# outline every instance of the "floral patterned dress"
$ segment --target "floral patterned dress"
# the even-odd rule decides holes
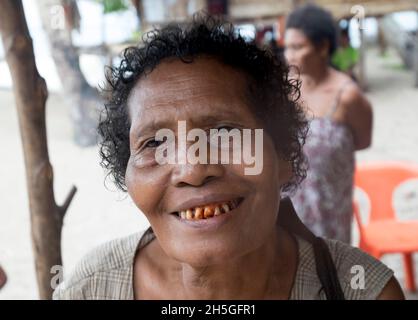
[[[311,119],[309,133],[304,147],[304,151],[309,163],[307,177],[291,197],[292,201],[299,216],[308,228],[318,236],[334,239],[350,243],[351,233],[352,210],[353,178],[355,167],[355,145],[351,130],[347,125],[333,121],[332,116],[337,108],[344,85],[338,93],[334,104],[329,114],[325,117]]]

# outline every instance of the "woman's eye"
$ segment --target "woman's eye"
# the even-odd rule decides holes
[[[226,125],[222,125],[224,126],[217,127],[217,130],[226,129],[228,131],[232,131],[230,130],[235,129],[234,127]]]
[[[165,141],[158,141],[154,139],[150,139],[152,140],[147,141],[145,145],[143,146],[146,148],[155,148],[162,144]]]

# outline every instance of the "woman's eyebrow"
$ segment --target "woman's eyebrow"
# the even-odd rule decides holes
[[[157,119],[137,128],[135,135],[136,137],[140,137],[147,134],[156,132],[161,129],[170,129],[177,132],[178,125],[178,121],[186,121],[187,131],[192,127],[195,128],[203,127],[224,121],[236,121],[240,115],[235,112],[226,111],[219,115],[207,114],[195,115],[191,118],[187,119],[183,119],[179,118],[177,121],[169,118],[167,119]]]
[[[166,119],[164,120],[155,120],[148,123],[146,125],[140,126],[135,130],[135,136],[139,138],[140,137],[150,133],[154,133],[160,129],[166,128],[170,128],[171,125],[172,127],[172,120]]]

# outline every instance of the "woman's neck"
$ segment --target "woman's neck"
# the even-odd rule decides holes
[[[243,256],[233,259],[222,264],[200,267],[193,267],[187,264],[182,264],[178,271],[178,284],[180,284],[181,295],[183,299],[271,299],[279,298],[287,299],[291,289],[296,268],[296,256],[294,245],[290,237],[284,230],[280,229],[280,232],[273,232],[265,244],[253,251]]]
[[[308,73],[302,75],[302,85],[303,85],[305,89],[311,90],[316,88],[324,83],[325,81],[329,76],[331,71],[329,67],[325,65],[321,65],[323,66],[317,66],[312,72]]]

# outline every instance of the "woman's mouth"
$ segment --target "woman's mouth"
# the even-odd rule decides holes
[[[201,205],[191,208],[172,213],[178,216],[182,220],[198,220],[209,219],[213,217],[218,216],[229,213],[238,207],[242,203],[243,198],[237,198],[235,199],[219,203]]]

